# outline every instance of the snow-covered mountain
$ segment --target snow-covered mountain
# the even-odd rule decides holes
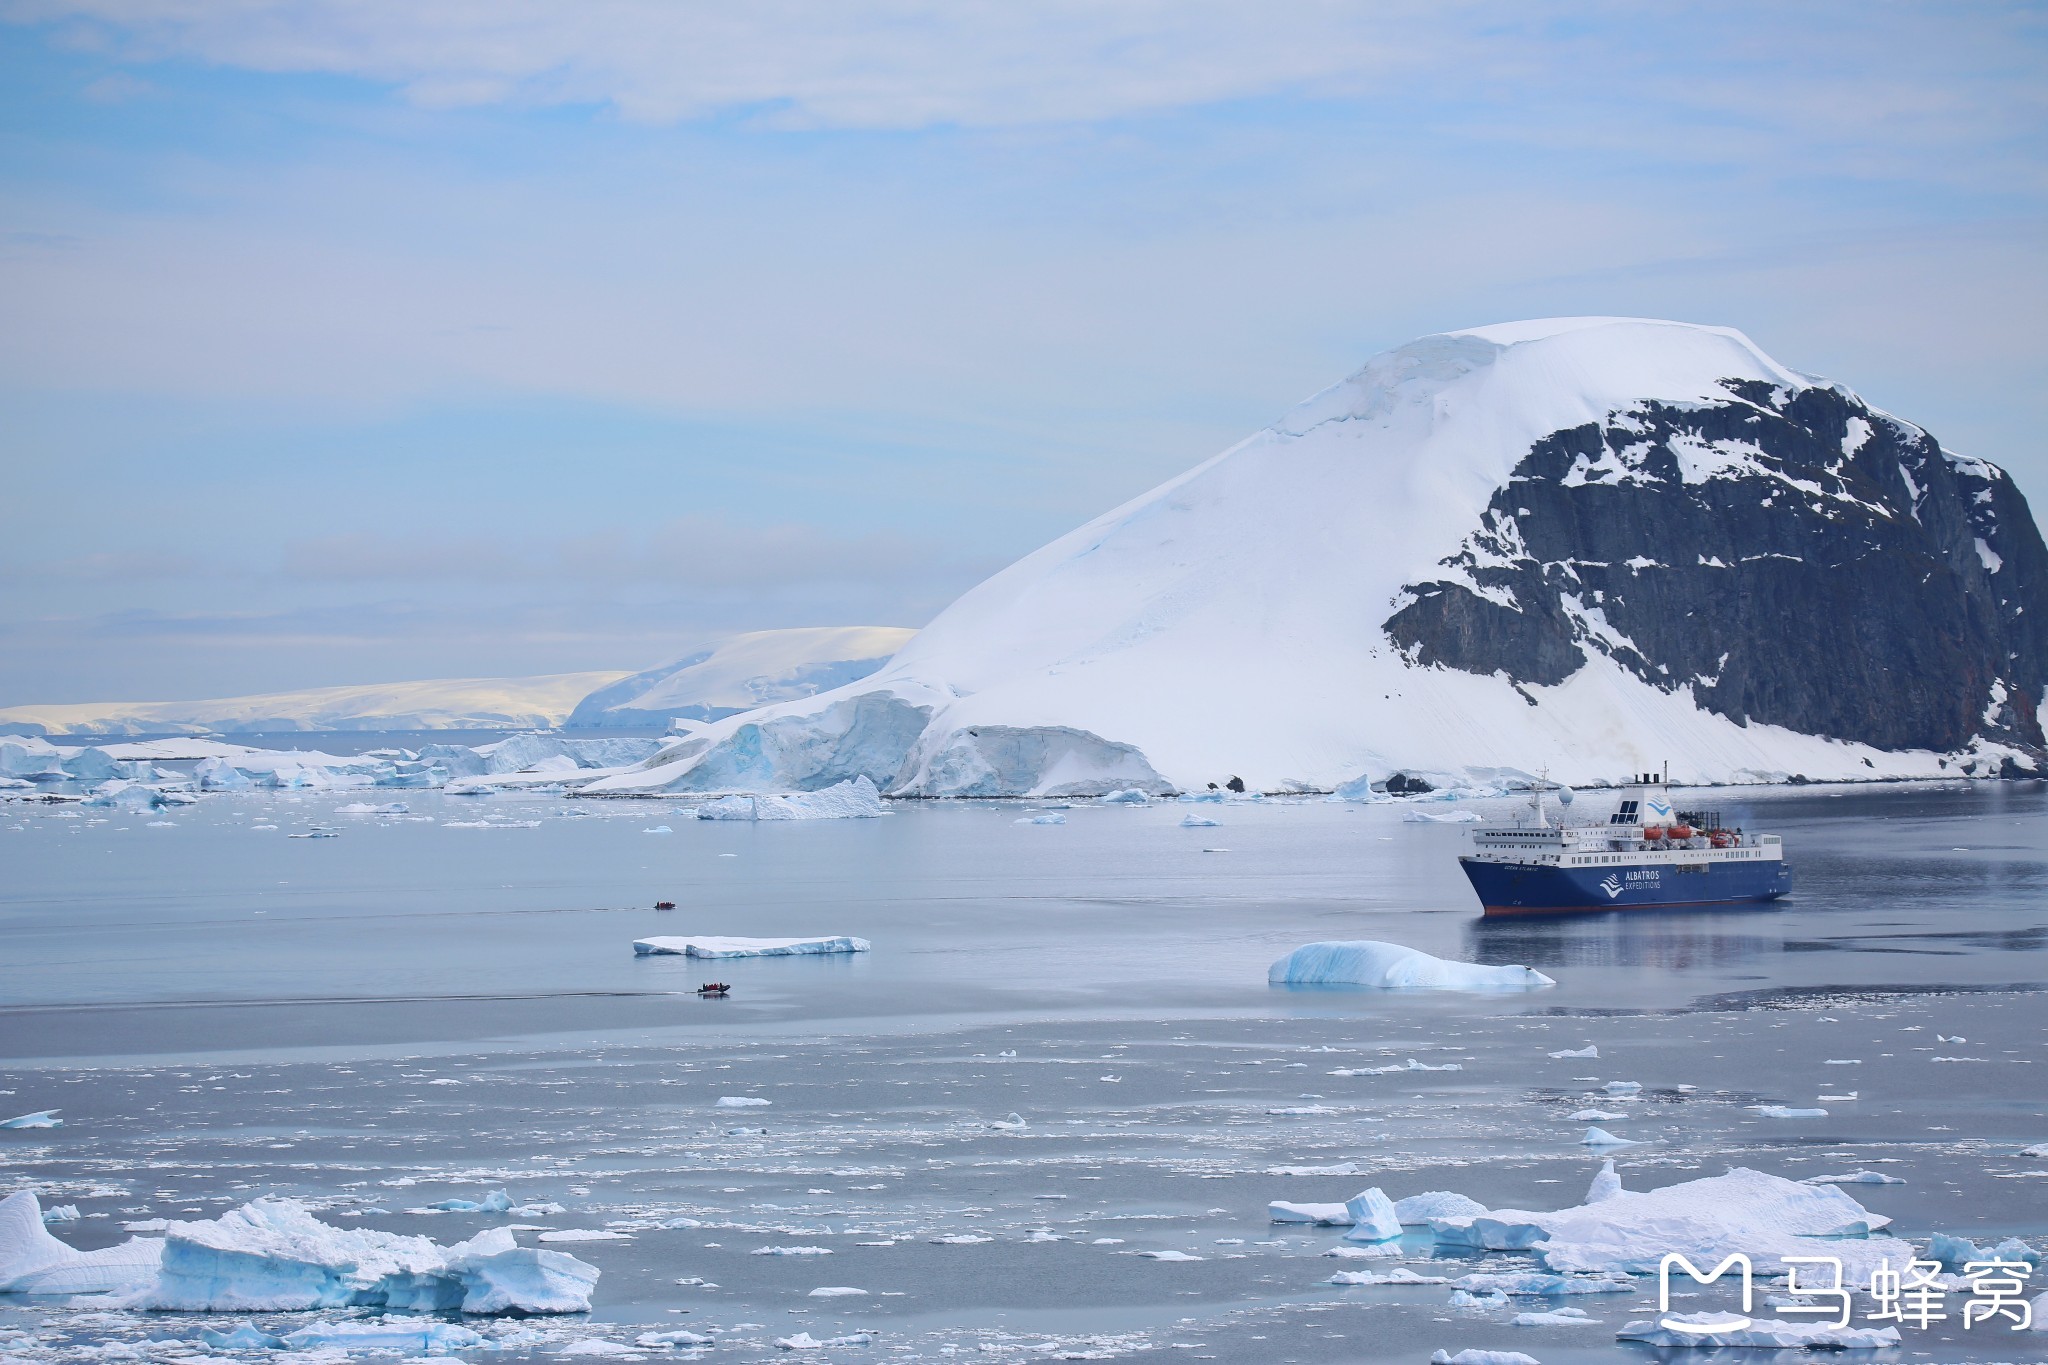
[[[76,703],[0,708],[0,733],[96,735],[365,730],[495,729],[550,728],[561,723],[578,699],[623,674],[599,671],[497,679],[449,679],[321,688],[201,701]]]
[[[808,697],[867,677],[883,666],[917,632],[896,627],[825,627],[759,631],[707,642],[673,663],[617,680],[583,698],[567,722],[569,727],[666,726],[673,720],[709,721],[776,702]]]
[[[727,718],[604,785],[616,790],[820,787],[860,773],[900,795],[1080,794],[1120,786],[1188,789],[1239,777],[1256,790],[1315,789],[1403,772],[1443,781],[1514,770],[1590,783],[1669,762],[1677,781],[1988,774],[2043,762],[2043,693],[2048,677],[2048,550],[2021,493],[1990,463],[1948,454],[1922,429],[1870,407],[1848,389],[1786,369],[1733,329],[1634,319],[1584,318],[1509,324],[1423,338],[1385,354],[1236,447],[1027,556],[961,597],[877,674],[836,691]]]

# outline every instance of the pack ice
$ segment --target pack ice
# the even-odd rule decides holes
[[[859,953],[871,950],[868,940],[847,936],[800,938],[770,938],[662,936],[636,940],[633,945],[636,956],[679,955],[698,958],[731,958]]]
[[[1441,959],[1409,947],[1378,941],[1335,941],[1307,944],[1270,966],[1268,978],[1270,984],[1350,984],[1397,991],[1449,990],[1464,991],[1528,990],[1556,985],[1554,980],[1526,966],[1487,966]]]
[[[1431,1227],[1440,1246],[1507,1251],[1530,1251],[1552,1272],[1655,1273],[1664,1254],[1677,1252],[1706,1268],[1735,1252],[1750,1254],[1759,1273],[1784,1273],[1783,1256],[1840,1256],[1846,1279],[1866,1283],[1880,1259],[1902,1266],[1915,1252],[1904,1240],[1870,1235],[1890,1223],[1834,1186],[1815,1186],[1746,1168],[1734,1168],[1723,1175],[1689,1181],[1646,1192],[1625,1191],[1603,1171],[1586,1204],[1550,1213],[1496,1209],[1481,1215],[1432,1220]]]
[[[599,1269],[563,1252],[518,1247],[509,1228],[492,1228],[465,1242],[443,1247],[424,1237],[326,1226],[295,1201],[266,1197],[208,1222],[171,1222],[157,1248],[161,1258],[124,1305],[132,1308],[204,1312],[273,1311],[358,1307],[424,1312],[457,1310],[473,1314],[523,1313],[546,1314],[587,1312]]]

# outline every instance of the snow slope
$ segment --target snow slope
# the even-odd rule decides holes
[[[624,676],[613,670],[503,679],[444,679],[375,685],[341,686],[200,701],[83,703],[0,708],[0,732],[39,734],[156,734],[215,731],[230,732],[551,728],[562,723],[583,696]]]
[[[1603,616],[1598,591],[1567,599],[1568,665],[1552,683],[1440,665],[1392,639],[1387,626],[1419,596],[1455,584],[1513,617],[1524,605],[1486,582],[1487,556],[1518,563],[1513,521],[1500,522],[1497,502],[1540,442],[1583,428],[1623,440],[1646,412],[1794,424],[1769,404],[1816,391],[1856,410],[1849,431],[1879,425],[1952,475],[2010,484],[1991,466],[1944,455],[1918,430],[1865,407],[1844,389],[1787,370],[1733,329],[1644,320],[1595,318],[1520,323],[1426,337],[1384,354],[1241,444],[1025,557],[962,596],[873,676],[838,690],[723,719],[599,790],[813,789],[864,773],[888,793],[926,795],[1045,795],[1198,788],[1239,775],[1256,790],[1328,789],[1362,774],[1539,771],[1580,783],[1669,763],[1680,782],[1937,775],[1946,770],[1932,749],[1889,750],[1715,712],[1700,701],[1713,679],[1665,680]],[[1741,518],[1711,501],[1738,492],[1754,537],[1805,516],[1823,529],[1846,512],[1902,525],[1946,508],[1877,506],[1859,484],[1824,487],[1740,441],[1670,436],[1666,485],[1634,466],[1589,464],[1552,482],[1581,503],[1618,485],[1642,507],[1674,491],[1732,527]],[[2039,556],[2038,530],[2007,524],[1998,554]],[[1767,646],[1784,621],[1756,621],[1748,629]],[[1972,592],[1989,593],[1989,579],[1967,565]],[[1640,557],[1654,569],[1670,547],[1651,546]]]
[[[771,703],[805,697],[864,678],[879,669],[917,632],[897,627],[823,627],[759,631],[707,642],[675,662],[615,681],[583,698],[568,721],[569,727],[665,726],[675,719],[708,721]]]

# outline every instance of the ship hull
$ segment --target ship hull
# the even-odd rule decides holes
[[[1489,917],[1496,916],[1674,908],[1768,902],[1786,895],[1791,889],[1791,870],[1781,859],[1708,863],[1682,872],[1673,862],[1577,867],[1464,858],[1460,863]]]

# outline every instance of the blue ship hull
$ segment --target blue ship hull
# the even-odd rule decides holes
[[[1489,916],[1683,907],[1772,901],[1791,890],[1791,870],[1781,859],[1694,864],[1703,870],[1680,871],[1671,863],[1579,867],[1488,861],[1465,857],[1460,863]]]

